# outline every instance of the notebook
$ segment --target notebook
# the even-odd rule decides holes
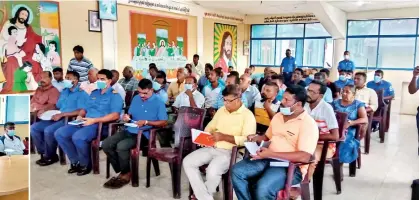
[[[191,129],[192,135],[193,143],[203,146],[209,147],[213,147],[215,143],[210,136],[212,135],[210,133],[195,129]]]

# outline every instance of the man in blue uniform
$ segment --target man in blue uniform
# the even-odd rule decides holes
[[[368,81],[367,87],[375,90],[376,91],[384,89],[384,100],[392,100],[394,97],[394,88],[393,90],[392,85],[390,82],[383,80],[384,72],[381,70],[377,70],[375,71],[374,80],[369,82]]]
[[[345,70],[345,71],[349,71],[353,73],[355,69],[355,67],[353,61],[350,60],[350,53],[349,51],[345,51],[344,54],[344,60],[340,61],[338,65],[338,70],[339,72]]]
[[[98,73],[97,89],[92,92],[85,105],[80,111],[76,120],[82,120],[84,121],[83,125],[76,126],[74,125],[67,125],[58,129],[55,133],[55,137],[59,145],[67,155],[71,163],[71,166],[67,173],[77,173],[78,176],[89,174],[92,168],[90,161],[90,143],[96,136],[99,123],[106,123],[118,120],[123,106],[123,101],[119,93],[111,88],[112,76],[112,72],[106,69],[102,69]],[[107,130],[104,126],[102,130]]]
[[[83,106],[88,98],[88,94],[79,88],[79,80],[80,76],[77,72],[69,71],[66,76],[63,82],[64,89],[61,93],[56,106],[60,111],[62,113],[54,115],[50,120],[42,120],[35,123],[31,127],[31,136],[38,151],[41,155],[41,159],[35,162],[39,165],[44,166],[51,165],[59,160],[56,153],[57,149],[57,142],[54,136],[55,131],[64,125],[64,118],[68,116],[74,116],[78,114],[80,110]]]
[[[280,74],[283,74],[286,85],[287,84],[291,83],[292,75],[296,67],[296,62],[295,58],[291,56],[291,51],[292,50],[288,49],[286,51],[286,57],[284,58],[283,59],[280,66]]]
[[[123,116],[122,120],[126,122],[136,123],[137,127],[128,127],[103,141],[102,147],[108,158],[116,173],[120,173],[117,177],[113,177],[104,184],[104,187],[115,189],[120,188],[129,183],[131,178],[130,167],[130,151],[136,144],[136,138],[139,130],[144,130],[142,141],[149,138],[149,133],[148,129],[152,127],[161,127],[167,125],[168,116],[166,111],[165,102],[163,102],[157,94],[154,94],[151,81],[147,79],[142,79],[138,85],[139,94],[134,97],[128,113]]]
[[[354,81],[347,76],[347,71],[343,70],[339,72],[339,78],[338,80],[334,82],[338,90],[339,88],[340,92],[343,87],[344,89],[344,86],[349,85],[354,85]]]

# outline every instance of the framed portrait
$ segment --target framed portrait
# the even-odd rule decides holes
[[[101,32],[101,20],[99,18],[99,12],[97,11],[89,10],[88,13],[88,17],[89,31],[92,32]]]
[[[116,21],[117,19],[117,1],[115,0],[99,0],[98,2],[99,14],[99,18],[102,20],[109,20]]]

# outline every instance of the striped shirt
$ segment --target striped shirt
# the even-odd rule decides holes
[[[84,82],[88,80],[88,71],[95,66],[86,58],[84,56],[80,62],[73,58],[70,60],[68,68],[68,71],[74,71],[79,73],[80,77],[80,82]]]
[[[135,91],[137,89],[139,81],[134,77],[132,77],[132,78],[128,80],[125,78],[120,79],[118,82],[124,89],[126,91]]]

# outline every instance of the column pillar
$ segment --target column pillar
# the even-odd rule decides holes
[[[102,24],[102,41],[103,47],[102,45],[103,57],[103,66],[99,66],[98,68],[108,69],[111,70],[113,69],[118,70],[118,62],[117,58],[118,54],[117,37],[117,22],[115,21],[105,20],[101,20]]]
[[[197,52],[193,53],[195,54],[196,53],[200,56],[200,60],[202,60],[204,51],[204,40],[203,21],[204,17],[202,16],[197,16]],[[191,60],[193,59],[191,58],[190,58]]]
[[[333,81],[337,80],[338,78],[338,64],[342,59],[343,61],[343,54],[345,50],[346,42],[347,41],[343,38],[338,38],[340,39],[334,39],[333,42],[334,47],[333,52],[333,64],[331,69],[330,70],[330,80]]]

